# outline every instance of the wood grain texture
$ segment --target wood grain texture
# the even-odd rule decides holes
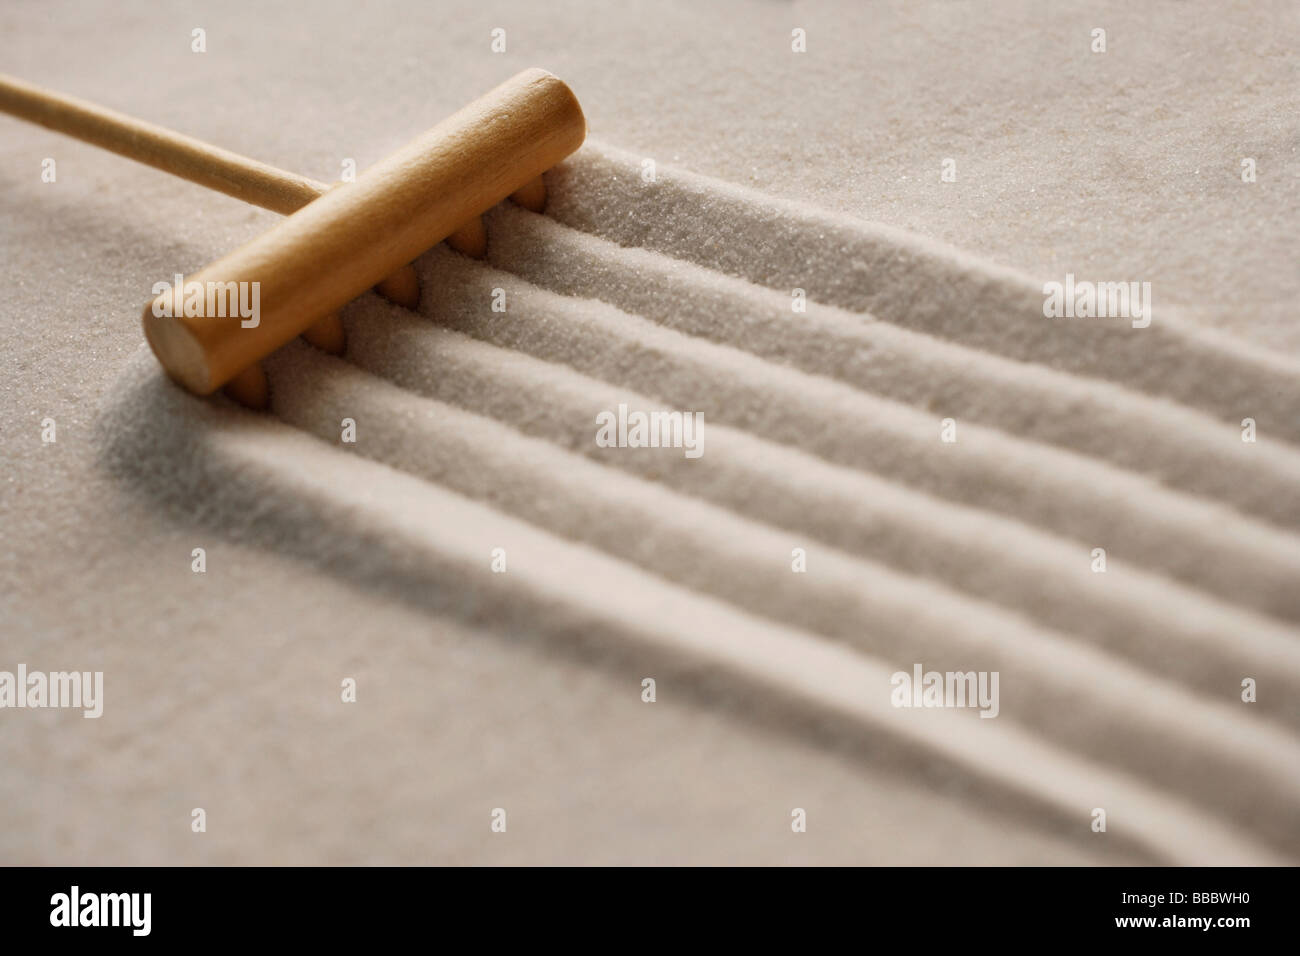
[[[465,223],[522,188],[581,146],[587,126],[576,97],[562,81],[542,69],[522,72],[448,118],[350,183],[333,189],[254,240],[190,277],[192,283],[258,282],[260,291],[260,317],[256,327],[242,328],[238,318],[201,315],[170,317],[165,314],[170,291],[144,307],[143,324],[150,346],[171,377],[196,394],[209,393],[448,236]]]

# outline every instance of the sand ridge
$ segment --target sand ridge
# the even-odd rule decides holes
[[[1300,686],[1294,583],[1300,573],[1294,420],[1300,389],[1288,360],[1217,342],[1163,314],[1110,350],[1115,327],[1047,326],[1031,281],[932,243],[660,167],[657,188],[644,192],[634,157],[597,144],[553,174],[553,219],[503,207],[490,215],[490,263],[476,263],[439,248],[419,260],[427,294],[418,317],[367,295],[346,310],[350,352],[343,363],[296,343],[269,361],[275,422],[178,394],[141,354],[107,405],[99,426],[112,470],[148,496],[204,492],[209,521],[457,617],[555,640],[627,641],[706,663],[722,681],[775,692],[792,707],[830,716],[846,734],[884,735],[920,766],[937,759],[1030,803],[1030,825],[1050,827],[1105,804],[1128,843],[1165,862],[1277,862],[1300,854],[1289,816],[1300,793],[1299,715],[1282,694],[1248,710],[1236,697],[1241,673],[1293,692]],[[997,721],[923,720],[888,707],[889,672],[940,659],[1000,670],[1010,692]],[[671,449],[603,449],[594,442],[596,414],[622,400],[705,411],[709,452],[696,462]],[[790,279],[809,287],[809,315],[778,316]],[[1256,412],[1264,438],[1244,448],[1233,421],[1242,404]],[[1089,569],[1089,549],[1101,543],[1113,554],[1104,576]],[[493,576],[486,556],[505,546],[512,570]],[[357,421],[356,447],[338,444],[341,417]],[[810,551],[809,574],[790,573],[792,548]],[[940,419],[958,418],[958,443],[940,442]],[[488,308],[498,287],[509,304],[504,315]]]

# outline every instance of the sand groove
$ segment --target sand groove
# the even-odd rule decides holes
[[[489,216],[494,238],[489,257],[496,267],[565,295],[601,299],[628,313],[690,335],[717,342],[931,412],[936,420],[950,415],[1072,450],[1151,476],[1170,487],[1223,500],[1246,512],[1297,530],[1300,524],[1300,450],[1271,438],[1243,444],[1239,428],[1170,402],[1104,382],[1001,357],[813,301],[804,313],[793,313],[790,295],[649,250],[626,248],[506,204]],[[437,269],[467,268],[464,262]]]
[[[1023,825],[1086,834],[1091,807],[1106,806],[1121,842],[1163,862],[1250,863],[1300,859],[1292,813],[1300,797],[1300,634],[1300,448],[1300,377],[1286,361],[1189,331],[1159,309],[1151,329],[1049,324],[1030,281],[926,241],[662,168],[653,189],[638,180],[639,159],[597,144],[554,174],[552,219],[504,207],[490,215],[491,262],[484,265],[437,248],[419,262],[426,290],[422,317],[367,295],[347,310],[347,362],[294,343],[269,361],[275,421],[192,399],[163,383],[147,355],[138,356],[101,420],[110,462],[159,497],[206,500],[208,521],[477,624],[557,641],[584,634],[602,645],[635,645],[698,662],[758,699],[768,694],[900,750],[914,768],[946,763],[1033,807]],[[999,718],[891,708],[888,675],[918,662],[937,669],[999,670],[1004,688]],[[595,445],[595,414],[620,404],[704,412],[704,456],[691,461],[678,449],[609,449]],[[794,244],[826,251],[796,276],[787,250]],[[1259,422],[1261,441],[1245,446],[1236,423],[1248,414]],[[1260,680],[1260,703],[1239,701],[1242,676]],[[808,289],[809,312],[789,314],[791,287]],[[490,573],[491,548],[506,548],[510,572]],[[790,573],[791,549],[808,550],[808,574]],[[958,419],[958,443],[940,442],[942,418]],[[357,421],[357,444],[339,444],[341,419]],[[1092,573],[1091,548],[1107,548],[1107,573]],[[505,291],[507,313],[491,312],[493,289]],[[158,428],[147,436],[131,425],[147,416]]]
[[[425,282],[442,290],[432,315],[438,322],[504,347],[584,372],[612,386],[561,385],[601,399],[557,418],[576,446],[594,438],[595,413],[632,397],[644,403],[703,412],[706,420],[740,429],[844,466],[870,472],[936,496],[991,510],[1078,540],[1081,556],[1100,546],[1115,557],[1153,568],[1271,614],[1293,620],[1299,617],[1300,548],[1292,535],[1229,512],[1218,503],[1163,489],[1150,479],[1087,458],[979,426],[962,426],[956,444],[940,442],[941,417],[856,390],[842,383],[764,362],[749,353],[682,335],[590,300],[580,301],[537,290],[449,254],[436,253],[425,260]],[[442,367],[442,341],[394,315],[398,328],[418,333],[391,344],[372,340],[372,330],[384,339],[389,329],[359,328],[354,360],[389,377],[406,368],[401,352],[424,350],[426,367]],[[517,374],[510,391],[552,392],[556,379],[531,366],[483,358],[503,374]],[[456,378],[442,375],[426,384],[417,372],[408,376],[407,385],[449,395],[460,386]],[[506,287],[513,309],[506,317],[483,310],[493,287]]]
[[[561,223],[629,247],[652,249],[789,295],[792,288],[804,288],[810,299],[1008,357],[1112,381],[1149,394],[1170,398],[1234,425],[1247,415],[1262,423],[1265,433],[1293,443],[1300,440],[1300,362],[1185,324],[1155,289],[1155,317],[1149,329],[1135,329],[1126,321],[1044,319],[1042,282],[1064,276],[1031,277],[913,234],[769,196],[661,165],[653,186],[641,181],[641,157],[591,140],[576,159],[562,165],[552,177],[548,214]],[[1089,278],[1136,282],[1140,275]]]

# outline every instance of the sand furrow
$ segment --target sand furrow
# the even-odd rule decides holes
[[[640,182],[635,158],[597,146],[552,174],[552,219],[504,206],[490,213],[491,263],[477,263],[439,247],[422,257],[423,315],[365,295],[344,311],[350,344],[345,362],[294,342],[267,361],[276,421],[184,396],[138,356],[100,422],[111,467],[175,510],[433,613],[543,643],[549,652],[640,661],[702,693],[716,685],[789,732],[826,726],[833,737],[866,742],[909,778],[950,767],[1035,827],[1085,841],[1092,808],[1105,807],[1117,839],[1161,862],[1271,863],[1300,858],[1292,811],[1300,798],[1300,634],[1300,495],[1297,366],[1190,330],[1164,310],[1149,329],[1041,317],[1041,291],[1026,278],[918,238],[661,168],[657,182]],[[997,718],[981,720],[979,708],[895,708],[889,676],[913,668],[999,674]],[[620,408],[701,413],[707,421],[696,459],[680,448],[610,448],[597,443],[598,415]],[[1256,418],[1261,440],[1241,442],[1239,418]],[[1241,701],[1242,679],[1260,682],[1259,703]],[[808,292],[807,311],[789,309],[795,285]],[[791,242],[825,255],[789,257]]]
[[[989,425],[1024,438],[1058,445],[1150,476],[1171,487],[1212,498],[1294,530],[1300,526],[1300,449],[1266,438],[1243,443],[1241,428],[1163,400],[1105,382],[1005,358],[815,302],[806,303],[806,311],[794,313],[790,295],[649,250],[626,248],[505,203],[489,215],[489,259],[497,267],[561,294],[604,300],[629,313],[694,336],[729,345],[814,374],[833,377],[867,391],[947,417]],[[468,268],[468,264],[447,263],[438,270]],[[586,344],[574,339],[575,354]]]
[[[597,447],[587,429],[593,400],[650,400],[575,376],[572,371],[385,313],[383,304],[372,301],[348,318],[352,344],[350,360],[409,389],[497,419],[550,442],[791,533],[794,545],[808,549],[813,539],[1016,610],[1050,627],[1085,636],[1100,646],[1210,692],[1235,691],[1239,674],[1287,672],[1300,642],[1294,630],[1123,562],[1110,563],[1105,574],[1093,573],[1085,549],[1007,518],[943,501],[723,426],[709,427],[708,454],[690,461],[677,449],[614,449]],[[1269,700],[1267,711],[1293,721],[1299,719],[1284,693]]]
[[[1245,417],[1256,419],[1261,435],[1300,443],[1300,363],[1221,335],[1190,327],[1170,308],[1163,308],[1160,287],[1153,288],[1154,318],[1148,328],[1133,328],[1130,319],[1045,318],[1043,281],[1064,282],[1065,276],[1030,277],[910,233],[767,195],[658,164],[653,183],[642,178],[642,157],[590,140],[581,152],[552,173],[548,215],[569,226],[626,246],[650,249],[789,294],[802,288],[810,299],[1011,358],[1107,380],[1194,407],[1235,426]],[[1082,276],[1078,279],[1096,282],[1135,282],[1143,276]]]
[[[1300,538],[1247,518],[1223,505],[1169,490],[1152,480],[1061,449],[1026,441],[983,426],[957,423],[957,442],[941,441],[942,417],[867,394],[842,383],[774,364],[743,351],[685,335],[596,301],[560,296],[465,261],[441,249],[420,260],[427,282],[441,293],[424,307],[433,320],[506,348],[578,369],[565,386],[577,390],[569,411],[555,422],[574,447],[594,441],[596,415],[632,398],[702,414],[708,422],[729,426],[953,501],[993,511],[1079,541],[1083,557],[1100,547],[1112,558],[1165,573],[1224,598],[1282,618],[1300,620]],[[407,375],[403,383],[441,398],[455,393],[456,380],[427,374],[449,359],[435,354],[446,343],[416,318],[393,308],[391,321],[363,323],[354,347],[359,362],[385,376]],[[517,392],[541,388],[556,379],[550,370],[483,353],[481,369],[492,375],[509,371],[523,379],[476,385],[481,400],[508,403]],[[491,312],[492,289],[509,285],[507,313]],[[424,352],[423,368],[403,369],[408,349]],[[518,413],[528,417],[546,413],[528,406]],[[715,444],[705,458],[722,454]]]
[[[271,364],[276,416],[341,447],[339,421],[351,417],[364,432],[351,450],[494,506],[545,529],[594,546],[674,582],[800,629],[843,641],[907,670],[906,656],[923,649],[928,667],[997,670],[1013,704],[1000,715],[1100,762],[1114,763],[1170,789],[1199,789],[1199,798],[1234,816],[1265,808],[1269,820],[1280,819],[1300,797],[1300,750],[1290,735],[1242,705],[1233,686],[1199,688],[1194,694],[1170,681],[1162,668],[1144,671],[980,601],[762,524],[596,463],[487,419],[417,396],[308,348],[295,345]],[[1279,697],[1300,690],[1300,647],[1292,646],[1284,657],[1259,662]],[[816,565],[805,574],[792,574],[789,558],[795,540],[816,551]],[[1125,728],[1134,734],[1132,747],[1115,750],[1103,728]],[[1285,842],[1291,835],[1285,827],[1272,836]],[[1185,650],[1170,642],[1167,654]]]
[[[548,639],[596,633],[605,647],[650,646],[676,660],[689,659],[742,686],[752,701],[766,697],[833,717],[845,735],[873,734],[900,748],[916,768],[940,759],[1030,805],[1024,821],[1050,827],[1071,819],[1084,831],[1093,807],[1106,807],[1116,839],[1133,841],[1166,862],[1269,863],[1283,858],[1265,837],[1222,822],[1175,794],[1042,741],[1011,721],[983,720],[951,711],[919,712],[891,707],[888,692],[891,664],[835,642],[759,618],[573,542],[559,538],[439,487],[296,432],[278,423],[201,403],[167,385],[147,357],[139,356],[99,424],[111,469],[145,484],[156,502],[184,508],[199,500],[229,533],[265,541],[338,571],[468,619]],[[489,571],[490,549],[500,546],[511,556],[508,574]]]

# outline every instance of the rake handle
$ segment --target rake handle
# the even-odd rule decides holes
[[[77,98],[50,91],[0,73],[0,111],[84,141],[222,193],[283,214],[293,213],[329,190],[326,184],[258,162],[196,139]]]

